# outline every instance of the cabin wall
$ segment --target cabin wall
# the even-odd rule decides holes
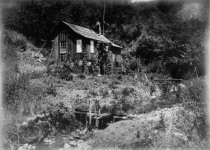
[[[57,61],[59,57],[59,45],[58,36],[56,36],[52,42],[52,54],[51,55],[53,59]]]
[[[67,62],[69,60],[70,61],[74,59],[74,54],[75,56],[74,51],[76,47],[76,45],[74,41],[72,40],[74,39],[69,38],[69,36],[68,34],[67,41]]]
[[[74,64],[74,67],[79,69],[81,72],[84,68],[83,69],[84,61],[84,57],[87,57],[86,61],[85,59],[85,64],[92,64],[93,60],[94,60],[94,56],[97,52],[97,48],[96,47],[97,43],[98,42],[94,41],[94,53],[91,53],[90,49],[91,45],[90,47],[91,40],[75,34],[70,31],[66,31],[66,41],[67,43],[65,60],[61,61],[61,56],[60,52],[65,51],[60,48],[60,41],[61,39],[59,35],[61,33],[60,31],[56,37],[54,38],[52,46],[52,58],[55,59],[58,64],[63,63],[72,62],[70,63]],[[122,67],[121,65],[122,63],[122,58],[119,50],[118,49],[114,49],[109,46],[108,51],[109,49],[109,57],[111,61],[111,67],[113,71]],[[82,51],[81,53],[77,53],[77,40],[78,40],[81,39],[82,41]],[[84,53],[85,51],[86,55]]]
[[[72,60],[73,60],[73,61],[76,66],[80,66],[84,56],[83,54],[84,50],[83,46],[84,47],[83,39],[80,37],[75,37],[74,39],[74,43],[75,47],[72,49],[73,55],[74,56]],[[82,52],[79,52],[78,54],[77,49],[77,40],[82,40]]]
[[[82,70],[84,66],[84,58],[87,57],[86,61],[85,59],[85,64],[91,60],[93,58],[94,54],[95,53],[90,53],[90,40],[74,34],[70,32],[66,32],[66,42],[67,44],[66,49],[66,53],[64,54],[61,53],[65,51],[65,50],[60,47],[61,42],[62,38],[60,35],[61,31],[55,38],[53,41],[52,54],[53,59],[55,59],[57,63],[57,64],[61,64],[69,62],[75,67],[78,69]],[[82,52],[78,53],[77,50],[77,40],[82,40]],[[63,59],[64,55],[65,55],[65,59]],[[63,56],[61,56],[62,54]]]
[[[73,57],[75,64],[77,64],[84,59],[84,58],[86,54],[87,60],[87,61],[91,61],[94,57],[94,53],[91,53],[90,50],[90,42],[91,40],[83,38],[78,37],[78,39],[75,39],[74,43],[75,47],[71,50],[73,50],[73,56],[75,57]],[[82,40],[82,53],[77,53],[76,46],[76,40],[77,40],[80,39]]]

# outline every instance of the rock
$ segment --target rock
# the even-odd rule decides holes
[[[31,150],[32,149],[32,145],[29,145],[28,148],[28,150]]]
[[[45,144],[46,143],[50,143],[52,141],[49,139],[44,139]]]
[[[22,124],[23,126],[27,126],[29,124],[27,122],[23,122]]]
[[[77,145],[77,142],[75,141],[71,141],[69,144],[74,147],[78,146]]]
[[[112,90],[108,90],[108,94],[111,95],[112,94]]]
[[[79,134],[74,131],[70,134],[75,138],[78,139],[80,138]]]
[[[70,140],[74,140],[74,137],[70,135],[68,138]]]
[[[49,144],[50,145],[54,144],[56,142],[52,140]]]
[[[23,146],[24,149],[27,149],[29,145],[27,144],[29,143],[25,143]]]
[[[66,143],[64,145],[64,149],[66,149],[70,148],[70,145]]]
[[[79,130],[78,128],[76,131],[77,133],[81,131]]]
[[[151,99],[155,99],[156,97],[157,96],[153,95],[152,94]]]
[[[19,150],[24,150],[24,148],[22,146],[17,149]]]
[[[80,135],[85,135],[87,132],[87,128],[79,132]]]
[[[78,140],[77,143],[81,143],[85,141],[82,140]]]
[[[181,89],[186,89],[186,85],[185,85],[182,83],[180,83],[179,86]]]
[[[44,142],[50,145],[54,143],[56,142],[51,139],[44,139]]]
[[[78,144],[78,149],[85,150],[91,150],[90,144],[89,146],[86,142],[82,141],[84,142]]]

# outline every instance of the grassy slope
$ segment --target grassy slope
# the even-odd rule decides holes
[[[33,78],[39,78],[40,74],[43,75],[44,71],[45,73],[46,68],[40,60],[44,60],[41,54],[36,52],[39,50],[29,42],[26,37],[23,36],[23,35],[16,32],[15,31],[5,30],[3,35],[4,43],[3,53],[4,59],[5,65],[6,63],[5,70],[5,77],[4,75],[5,81],[4,85],[5,87],[5,105],[9,106],[11,104],[12,106],[8,109],[15,110],[20,110],[20,108],[25,102],[25,104],[30,106],[32,101],[32,103],[37,100],[41,98],[38,97],[42,94],[43,87],[39,87],[40,91],[38,93],[37,89],[39,88],[33,86],[33,85],[28,82]],[[31,109],[29,108],[25,108],[29,106],[25,106],[24,110],[25,109]],[[25,51],[22,50],[25,49]]]
[[[165,108],[160,110],[149,112],[151,113],[139,115],[136,119],[118,122],[110,125],[109,127],[102,131],[98,131],[95,138],[94,145],[105,146],[105,147],[109,146],[113,147],[114,146],[128,147],[131,146],[135,147],[139,146],[144,147],[150,146],[159,147],[164,146],[162,147],[173,146],[182,146],[183,144],[190,145],[192,141],[197,139],[196,134],[192,135],[191,132],[194,132],[195,129],[193,127],[194,115],[180,107],[174,107],[169,109]],[[191,139],[191,141],[188,140]]]

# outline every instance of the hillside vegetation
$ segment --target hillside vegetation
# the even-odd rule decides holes
[[[57,147],[62,147],[66,144],[71,144],[76,142],[77,149],[81,149],[85,147],[88,149],[105,147],[126,148],[146,147],[155,148],[175,147],[206,148],[208,138],[208,134],[206,118],[205,91],[205,79],[200,78],[182,82],[186,87],[182,89],[179,93],[167,91],[164,92],[164,88],[171,88],[166,85],[159,85],[150,80],[150,76],[154,76],[156,79],[161,78],[157,75],[136,73],[138,75],[106,75],[99,77],[90,75],[86,76],[72,74],[73,77],[71,81],[66,81],[50,74],[46,75],[46,70],[41,69],[46,67],[40,60],[42,55],[37,52],[37,48],[29,44],[27,39],[22,43],[28,43],[25,51],[20,48],[22,44],[20,43],[16,45],[9,40],[9,45],[5,45],[5,58],[13,59],[17,61],[6,61],[8,68],[7,75],[5,78],[4,105],[7,111],[8,120],[6,118],[4,127],[5,135],[5,146],[9,143],[10,147],[17,146],[27,143],[34,145],[39,149],[39,141],[45,141],[49,138],[53,144],[48,148]],[[101,108],[101,112],[134,116],[135,119],[112,123],[104,130],[98,131],[84,135],[79,135],[79,140],[71,137],[75,135],[75,131],[83,132],[84,126],[76,120],[71,111],[75,108],[79,108],[84,110],[88,110],[89,105],[88,101],[95,101],[98,100]],[[21,71],[21,64],[26,65],[31,65],[29,71]],[[81,143],[81,139],[87,141],[88,145]],[[8,51],[13,52],[13,55],[6,55]],[[151,96],[151,88],[153,88],[153,93]],[[42,68],[37,71],[37,66]],[[12,37],[5,35],[10,39]]]
[[[129,74],[113,74],[100,76],[79,74],[74,74],[69,70],[56,66],[49,68],[48,53],[43,41],[48,40],[53,26],[60,21],[66,21],[97,30],[95,23],[102,18],[103,3],[93,0],[88,2],[83,0],[75,1],[61,1],[35,0],[31,2],[22,1],[11,7],[4,7],[3,12],[3,21],[4,25],[2,54],[5,67],[3,105],[5,111],[4,132],[4,147],[9,150],[20,149],[61,149],[88,149],[111,148],[126,149],[149,148],[154,149],[173,148],[206,149],[208,145],[209,130],[207,121],[206,88],[205,70],[203,70],[203,60],[205,44],[205,31],[208,21],[204,18],[193,17],[186,19],[180,14],[184,5],[182,2],[166,3],[155,2],[150,4],[146,3],[133,4],[125,0],[120,3],[110,0],[106,0],[105,35],[110,39],[123,47],[122,55],[124,60],[123,65]],[[123,120],[118,122],[109,122],[104,130],[89,129],[76,119],[73,110],[77,108],[85,110],[89,110],[89,101],[99,102],[101,112],[128,116],[134,119]],[[186,79],[178,83],[158,82],[153,79],[170,79],[173,78],[182,78]],[[204,14],[208,11],[203,8]]]

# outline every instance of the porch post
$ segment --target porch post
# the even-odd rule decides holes
[[[88,68],[87,64],[88,54],[88,50],[87,49],[88,47],[87,43],[84,47],[83,57],[84,55],[83,60],[84,73],[87,74],[88,74]]]

